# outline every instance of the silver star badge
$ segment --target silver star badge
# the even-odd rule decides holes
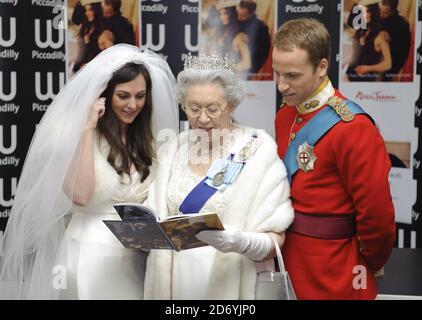
[[[299,169],[303,170],[306,174],[309,171],[314,169],[314,164],[317,159],[317,158],[314,152],[314,147],[310,145],[305,141],[302,145],[299,146],[298,151],[296,158],[298,165]]]

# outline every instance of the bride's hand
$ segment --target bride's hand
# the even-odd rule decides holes
[[[97,125],[98,121],[98,119],[102,117],[104,115],[105,111],[105,101],[106,99],[102,97],[102,98],[97,99],[93,104],[90,111],[87,122],[87,129],[95,129]]]

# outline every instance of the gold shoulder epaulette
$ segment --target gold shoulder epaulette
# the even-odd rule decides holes
[[[347,106],[344,101],[344,100],[339,97],[335,96],[331,96],[328,101],[328,105],[332,107],[341,118],[343,121],[348,122],[352,121],[354,119],[354,115]]]

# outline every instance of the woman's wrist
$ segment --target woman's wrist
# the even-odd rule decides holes
[[[85,133],[92,133],[96,130],[96,126],[93,126],[87,125],[85,129]]]

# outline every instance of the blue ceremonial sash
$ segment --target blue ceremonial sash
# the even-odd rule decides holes
[[[194,213],[198,213],[209,199],[215,194],[217,190],[222,191],[235,180],[238,175],[242,170],[247,160],[243,160],[236,161],[236,153],[231,153],[225,161],[220,160],[216,160],[207,172],[207,176],[189,193],[179,207],[179,211],[185,214]],[[212,180],[214,175],[221,171],[225,164],[228,164],[226,174],[223,183],[219,186],[212,186]],[[252,136],[252,140],[257,139],[256,132]],[[218,167],[219,163],[221,167]]]
[[[332,107],[328,106],[323,110],[318,113],[300,130],[298,131],[294,140],[289,145],[283,160],[287,170],[289,183],[291,183],[293,175],[295,174],[298,169],[298,164],[296,158],[299,146],[306,141],[310,146],[314,146],[319,140],[326,133],[337,123],[342,120],[341,118]],[[348,100],[344,100],[345,104],[353,114],[367,114],[360,106],[353,102]]]
[[[179,207],[179,211],[185,214],[192,213],[198,213],[209,199],[218,191],[224,191],[228,185],[232,183],[243,167],[244,163],[237,163],[232,161],[234,156],[232,153],[225,162],[229,162],[227,173],[224,177],[223,185],[217,186],[212,186],[212,178],[216,173],[220,172],[222,168],[213,171],[215,162],[208,171],[206,177],[192,189],[190,193],[186,197],[182,203]],[[214,161],[217,162],[218,160]]]
[[[205,177],[186,197],[180,206],[179,211],[185,214],[192,213],[198,213],[211,196],[213,196],[217,190],[217,189],[207,185],[205,182],[208,177]]]

